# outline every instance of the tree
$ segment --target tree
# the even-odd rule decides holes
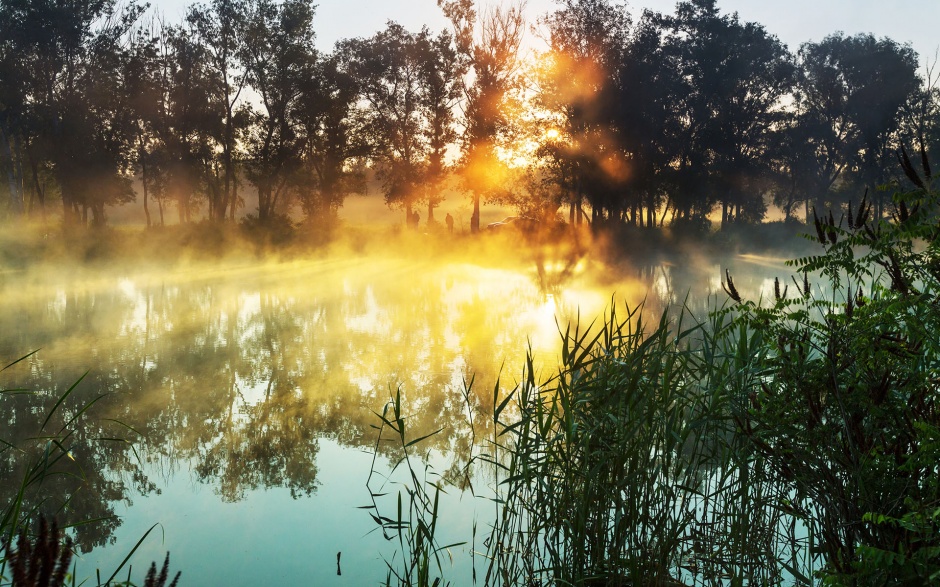
[[[424,118],[427,122],[428,163],[423,181],[424,197],[428,207],[427,221],[432,223],[434,210],[442,200],[440,188],[446,168],[444,159],[447,149],[457,139],[455,107],[461,96],[463,77],[466,72],[466,64],[457,52],[452,35],[445,31],[435,37],[427,37],[424,47],[426,52],[422,61],[421,75],[422,87],[420,103]]]
[[[505,165],[497,155],[498,147],[511,134],[513,119],[509,112],[512,92],[518,84],[519,61],[518,56],[524,28],[523,5],[487,9],[478,20],[473,0],[438,0],[438,4],[452,24],[457,49],[472,71],[472,81],[464,85],[464,104],[461,166],[465,182],[472,195],[473,209],[471,220],[471,232],[479,231],[481,197],[495,198],[504,189]]]
[[[802,74],[799,89],[800,103],[806,114],[819,120],[819,132],[844,145],[842,153],[830,148],[833,153],[829,158],[839,157],[832,174],[841,176],[843,171],[850,172],[843,180],[855,186],[854,192],[866,187],[875,195],[875,213],[879,218],[883,213],[884,200],[874,188],[888,181],[887,171],[894,162],[894,152],[903,109],[920,89],[921,82],[917,75],[917,55],[911,48],[886,38],[878,40],[870,33],[848,37],[836,33],[817,43],[806,43],[799,49]]]
[[[365,159],[368,150],[361,130],[364,122],[356,106],[359,94],[357,81],[340,65],[346,58],[333,54],[317,60],[314,74],[306,81],[300,115],[305,138],[304,161],[297,187],[303,209],[308,222],[333,217],[347,194],[362,189],[362,176],[356,163]]]
[[[193,27],[185,24],[178,27],[165,27],[161,30],[158,84],[161,92],[156,123],[153,128],[155,145],[151,153],[151,173],[155,195],[159,198],[162,224],[163,199],[173,199],[176,203],[180,223],[189,222],[198,199],[204,196],[211,202],[211,190],[219,185],[215,171],[217,164],[217,143],[215,138],[223,135],[224,118],[220,114],[213,96],[219,78],[209,64],[208,48],[201,44]]]
[[[0,154],[5,164],[12,212],[16,214],[22,213],[24,206],[24,184],[22,167],[24,133],[26,129],[27,99],[25,92],[29,73],[26,67],[25,44],[14,16],[13,6],[3,2],[0,6]]]
[[[250,0],[247,5],[240,59],[248,83],[261,99],[262,110],[252,111],[249,117],[250,125],[245,131],[246,155],[245,167],[246,177],[258,189],[258,219],[262,222],[269,220],[286,198],[300,167],[306,139],[301,128],[301,114],[304,98],[304,85],[314,74],[316,51],[313,45],[314,33],[312,27],[314,8],[310,0],[289,0],[277,5],[271,0]]]
[[[21,184],[24,153],[30,159],[38,189],[38,161],[33,157],[41,157],[50,163],[61,191],[66,224],[74,224],[79,218],[84,222],[90,209],[95,225],[105,222],[105,206],[130,201],[134,196],[126,172],[133,131],[121,67],[127,56],[124,47],[126,36],[143,9],[132,2],[119,10],[112,0],[96,0],[65,5],[54,2],[4,2],[2,10],[9,37],[5,44],[5,54],[16,58],[20,66],[12,72],[21,85],[10,102],[11,107],[3,120],[8,145],[11,138],[17,154],[18,176]]]
[[[245,17],[246,6],[244,0],[213,0],[209,6],[198,4],[190,7],[185,19],[196,48],[203,56],[207,74],[211,74],[208,97],[215,116],[221,119],[221,124],[214,129],[216,133],[213,138],[220,152],[207,173],[209,212],[210,219],[223,220],[228,217],[233,219],[238,204],[236,164],[239,156],[238,136],[245,123],[245,116],[237,109],[247,78],[238,69],[238,58]]]
[[[347,41],[341,48],[347,59],[347,70],[357,82],[360,94],[366,105],[363,113],[364,125],[363,130],[371,148],[371,158],[376,166],[389,205],[403,208],[407,218],[411,218],[414,205],[423,200],[428,203],[430,215],[439,200],[431,193],[432,185],[440,180],[444,167],[443,159],[447,146],[454,136],[452,107],[456,96],[459,77],[458,60],[449,35],[434,37],[426,28],[417,34],[408,32],[400,25],[390,22],[385,30],[368,39]]]
[[[617,195],[625,176],[624,155],[612,125],[615,115],[618,75],[626,48],[630,24],[629,15],[623,6],[613,4],[608,0],[564,0],[562,7],[541,21],[547,27],[549,50],[539,59],[543,65],[538,72],[538,105],[555,114],[554,125],[542,151],[554,158],[562,187],[569,195],[570,221],[582,221],[582,199],[587,196],[595,218],[604,210],[610,211],[620,208]]]
[[[691,203],[701,213],[708,213],[717,202],[722,205],[722,226],[731,219],[761,220],[764,211],[763,195],[770,170],[765,155],[776,129],[785,118],[782,101],[792,88],[794,68],[786,48],[759,24],[740,22],[736,15],[720,16],[715,0],[692,0],[678,4],[676,16],[664,19],[671,32],[666,42],[675,55],[685,87],[684,98],[676,105],[685,124],[683,131],[686,146],[679,163],[683,188],[688,189],[695,185],[706,186],[707,191],[698,202],[678,202],[678,208],[687,214]]]
[[[624,203],[629,212],[629,222],[643,225],[644,207],[647,226],[656,226],[655,215],[668,193],[673,195],[673,204],[678,203],[678,171],[675,164],[682,160],[684,122],[677,106],[686,94],[685,80],[680,76],[679,57],[666,43],[665,24],[661,16],[646,10],[634,28],[618,72],[617,101],[613,125],[624,150],[628,154],[629,184],[632,193]]]

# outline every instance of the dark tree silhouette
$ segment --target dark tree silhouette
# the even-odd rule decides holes
[[[302,124],[303,101],[307,98],[304,91],[305,84],[315,75],[316,53],[312,26],[314,7],[310,0],[292,0],[279,4],[269,0],[248,0],[246,16],[239,57],[248,82],[260,98],[261,106],[249,114],[250,124],[243,135],[246,146],[245,176],[256,187],[258,196],[258,220],[268,222],[281,205],[286,204],[301,164],[306,140]]]
[[[500,197],[498,193],[506,189],[505,165],[497,155],[497,147],[511,133],[514,121],[511,115],[512,92],[519,82],[519,53],[525,26],[522,5],[487,9],[479,18],[472,0],[437,0],[452,25],[458,50],[473,72],[473,79],[464,88],[463,134],[460,138],[462,151],[461,166],[465,183],[472,196],[473,209],[470,224],[471,232],[480,231],[480,199]]]

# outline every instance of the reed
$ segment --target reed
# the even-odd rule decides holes
[[[398,549],[387,563],[388,571],[385,584],[406,587],[437,587],[451,584],[443,579],[446,566],[442,555],[446,550],[464,543],[440,544],[437,531],[440,516],[439,503],[443,487],[439,476],[427,463],[427,456],[418,452],[422,441],[440,432],[440,430],[418,437],[409,436],[406,416],[399,388],[384,407],[382,414],[377,414],[380,424],[376,426],[377,434],[372,467],[367,482],[370,493],[371,504],[362,508],[368,510],[387,541],[397,541]],[[387,473],[377,465],[377,457],[387,443],[396,460]],[[394,513],[389,515],[379,502],[390,493],[385,490],[391,485],[399,488],[395,494]],[[406,477],[404,481],[393,481],[392,476],[399,470],[404,470]]]
[[[111,442],[130,443],[129,439],[108,435],[87,435],[87,419],[94,405],[105,396],[100,395],[88,401],[74,401],[74,393],[84,378],[83,374],[44,411],[40,408],[52,400],[41,392],[16,387],[0,389],[0,399],[5,411],[15,399],[34,399],[32,406],[24,406],[6,413],[36,414],[34,433],[19,442],[0,436],[0,462],[16,476],[7,480],[17,486],[13,497],[0,505],[0,585],[23,587],[38,585],[59,587],[76,584],[75,567],[69,572],[68,566],[74,547],[66,532],[79,526],[105,521],[101,519],[87,519],[60,526],[55,520],[60,517],[65,518],[74,492],[56,501],[43,489],[64,478],[75,481],[74,491],[81,491],[86,475],[81,463],[76,462],[76,454],[82,454],[80,444],[92,442]],[[132,585],[128,562],[143,542],[155,528],[156,523],[134,545],[117,568],[103,581],[98,570],[96,586]],[[0,374],[30,358],[35,350],[0,369]],[[117,576],[126,566],[129,570],[126,581],[115,580]],[[160,581],[167,569],[165,562],[164,572],[150,583],[156,587],[164,585]],[[126,430],[131,429],[119,422],[112,422]],[[37,529],[34,534],[31,529],[34,521]]]
[[[499,512],[492,529],[485,585],[653,585],[708,584],[732,576],[762,585],[778,582],[783,573],[782,559],[802,547],[777,504],[787,489],[765,476],[762,464],[735,434],[734,413],[738,399],[727,393],[731,379],[750,380],[758,375],[750,369],[750,349],[729,346],[730,327],[717,316],[713,325],[692,322],[685,328],[686,314],[673,324],[665,313],[649,327],[638,309],[628,309],[623,320],[613,308],[601,325],[582,331],[577,324],[563,334],[562,363],[555,376],[537,383],[530,358],[524,382],[513,391],[514,411],[504,397],[495,416],[500,430],[487,459],[502,474],[496,487]]]
[[[726,288],[732,301],[700,321],[685,311],[650,322],[638,307],[619,314],[614,305],[602,321],[584,328],[576,322],[561,333],[561,363],[554,375],[541,380],[530,353],[519,385],[507,392],[494,389],[491,436],[474,458],[495,472],[482,583],[501,586],[858,585],[935,584],[940,578],[940,410],[937,392],[940,375],[940,264],[940,202],[927,174],[914,192],[895,194],[896,219],[872,221],[864,199],[846,229],[831,213],[816,221],[816,239],[824,252],[792,261],[799,276],[793,296],[778,283],[768,303],[742,299],[728,274]],[[433,526],[441,511],[424,508],[423,525]]]

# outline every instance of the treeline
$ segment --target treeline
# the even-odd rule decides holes
[[[246,188],[257,194],[256,220],[265,223],[299,210],[310,226],[330,222],[346,196],[377,182],[389,206],[411,212],[423,206],[430,222],[447,186],[466,192],[474,202],[470,229],[478,231],[480,202],[511,204],[534,217],[655,226],[670,222],[703,224],[718,209],[723,222],[761,222],[771,201],[789,217],[808,214],[811,206],[837,206],[868,189],[880,215],[891,213],[890,201],[874,188],[906,179],[892,172],[903,149],[926,157],[940,145],[938,94],[930,74],[919,76],[918,56],[910,46],[868,35],[835,34],[791,52],[762,26],[719,11],[716,0],[684,0],[671,15],[647,11],[635,16],[610,0],[560,0],[557,10],[537,20],[548,50],[526,60],[521,47],[527,24],[520,6],[478,9],[472,0],[437,0],[452,26],[445,32],[409,31],[394,22],[370,37],[339,41],[330,54],[315,49],[315,7],[310,0],[218,0],[190,6],[181,22],[169,23],[149,15],[145,6],[111,0],[0,0],[0,166],[6,176],[6,206],[11,215],[42,215],[59,202],[66,224],[105,224],[107,207],[141,198],[148,225],[165,223],[172,208],[181,223],[203,218],[234,221]]]

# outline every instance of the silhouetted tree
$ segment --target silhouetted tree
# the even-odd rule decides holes
[[[715,0],[694,0],[677,4],[676,16],[664,18],[664,24],[668,27],[667,50],[674,54],[685,89],[675,107],[683,123],[683,150],[678,161],[679,183],[673,203],[682,215],[695,210],[700,214],[708,213],[716,203],[722,206],[722,224],[732,217],[760,221],[764,212],[763,198],[770,169],[764,156],[777,128],[786,117],[782,102],[792,88],[794,67],[786,48],[759,24],[740,22],[736,14],[729,16],[720,14]]]
[[[553,159],[559,183],[567,194],[570,221],[582,222],[582,201],[586,195],[595,218],[602,212],[616,212],[618,216],[622,207],[621,197],[627,173],[625,155],[615,127],[618,75],[627,46],[630,18],[624,6],[612,4],[609,0],[565,0],[560,8],[542,20],[548,31],[549,51],[541,57],[542,66],[538,72],[537,104],[555,114],[555,119],[540,151]]]
[[[258,219],[265,223],[277,210],[278,204],[285,203],[301,165],[306,139],[303,132],[301,112],[305,98],[304,86],[315,73],[316,55],[312,25],[314,9],[311,0],[288,0],[278,5],[271,0],[248,0],[244,30],[239,57],[248,83],[260,98],[261,107],[249,115],[250,124],[244,135],[246,158],[244,167],[247,179],[256,187],[258,195]]]
[[[463,134],[461,138],[461,166],[466,185],[472,195],[473,209],[470,222],[471,232],[479,231],[481,198],[494,198],[507,188],[505,164],[497,155],[497,149],[512,131],[511,96],[518,83],[519,63],[519,52],[525,24],[521,5],[487,9],[479,18],[472,0],[438,0],[438,4],[452,24],[458,51],[473,72],[472,81],[464,87]]]
[[[412,218],[412,208],[418,199],[420,180],[424,176],[427,157],[426,122],[422,115],[421,106],[423,60],[426,55],[427,29],[418,34],[410,33],[397,23],[389,22],[386,29],[369,38],[347,41],[348,71],[357,81],[361,97],[367,105],[364,113],[365,125],[363,129],[371,148],[370,155],[382,184],[387,205],[403,208],[407,219]]]
[[[41,152],[42,158],[50,162],[61,191],[66,223],[86,219],[89,209],[96,224],[104,223],[105,206],[130,201],[134,197],[126,171],[133,129],[122,78],[126,35],[143,9],[132,2],[118,9],[113,1],[101,0],[71,4],[10,0],[3,3],[0,9],[5,26],[4,54],[16,59],[18,66],[3,70],[23,85],[18,90],[6,93],[6,99],[14,106],[4,118],[4,134],[16,153],[18,182],[22,185],[22,162],[25,154]],[[19,207],[20,188],[15,196]]]
[[[333,54],[317,60],[314,74],[305,81],[299,115],[305,139],[303,164],[296,187],[308,222],[332,218],[348,193],[364,190],[363,176],[359,163],[365,159],[367,149],[362,130],[363,120],[357,107],[359,92],[356,80],[339,64],[347,58]]]
[[[223,135],[223,119],[214,101],[214,90],[218,85],[219,78],[209,64],[208,49],[200,43],[193,26],[185,24],[177,27],[163,27],[159,47],[159,85],[162,95],[158,103],[159,114],[153,130],[155,144],[151,154],[151,176],[154,180],[152,186],[161,203],[161,224],[163,217],[162,200],[167,199],[175,200],[180,223],[191,222],[193,212],[201,198],[210,199],[210,190],[218,185],[216,170],[218,166],[216,137]]]
[[[397,23],[389,23],[385,30],[368,39],[346,41],[341,48],[348,59],[346,67],[355,80],[366,106],[363,111],[363,131],[371,149],[370,157],[382,182],[386,200],[389,205],[404,208],[406,218],[413,218],[412,207],[423,200],[429,204],[429,217],[440,199],[432,193],[444,170],[444,156],[447,146],[455,138],[453,106],[457,97],[461,71],[459,62],[449,33],[434,37],[426,28],[418,33],[410,33]]]
[[[442,201],[441,184],[446,170],[445,157],[447,149],[457,138],[455,107],[461,97],[463,78],[466,72],[466,63],[458,53],[452,35],[446,31],[434,37],[428,36],[423,47],[426,52],[422,60],[421,75],[422,89],[420,102],[423,116],[427,123],[428,161],[423,180],[423,197],[428,207],[428,223],[434,222],[434,209]]]
[[[683,121],[676,106],[681,102],[685,91],[684,80],[680,77],[679,56],[667,46],[662,16],[646,10],[634,28],[619,70],[618,99],[614,120],[619,139],[629,156],[628,182],[630,193],[626,195],[624,214],[631,224],[656,226],[656,211],[667,202],[666,196],[677,192],[676,171],[674,163],[681,160]]]
[[[221,120],[213,137],[219,152],[206,175],[210,219],[223,220],[227,217],[233,218],[238,204],[238,180],[236,167],[239,157],[238,135],[247,123],[245,113],[237,110],[248,77],[238,67],[238,59],[244,28],[246,5],[244,0],[213,0],[209,6],[199,4],[191,5],[184,21],[203,58],[207,73],[211,75],[208,96],[214,117]]]

